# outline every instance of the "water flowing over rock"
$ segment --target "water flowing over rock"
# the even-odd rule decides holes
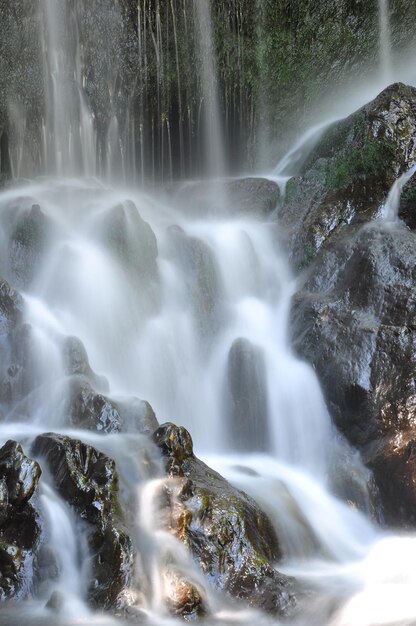
[[[191,436],[184,428],[169,423],[161,425],[154,435],[154,439],[165,458],[167,475],[175,479],[170,486],[171,531],[188,546],[192,554],[216,588],[227,591],[230,595],[246,599],[249,604],[274,612],[285,614],[294,603],[293,581],[275,571],[273,564],[281,555],[277,538],[268,518],[248,495],[232,487],[218,474],[194,456]]]
[[[241,338],[234,341],[229,351],[228,364],[229,405],[230,403],[228,426],[230,433],[230,437],[236,450],[267,450],[269,438],[268,427],[268,410],[267,401],[266,370],[262,350],[252,344],[246,339]]]
[[[175,191],[174,200],[178,207],[189,215],[202,217],[208,215],[245,215],[258,218],[267,217],[275,208],[280,196],[279,186],[273,181],[259,177],[245,177],[230,180],[190,181],[181,185]]]
[[[133,554],[132,541],[123,523],[118,491],[118,478],[114,461],[91,446],[66,436],[49,433],[36,437],[33,446],[33,453],[44,459],[54,479],[56,487],[62,498],[74,507],[80,518],[89,524],[89,545],[92,555],[92,578],[89,588],[89,597],[91,602],[98,607],[108,608],[117,606],[119,597],[125,589],[129,587],[133,574]]]
[[[414,334],[416,314],[414,293],[416,258],[416,239],[414,234],[399,226],[390,229],[374,224],[359,230],[350,229],[340,238],[326,246],[316,260],[307,279],[294,299],[292,312],[294,344],[298,353],[312,362],[321,380],[331,412],[338,426],[354,444],[359,446],[367,463],[372,467],[383,499],[386,519],[390,522],[415,523],[415,493],[410,477],[411,456],[408,451],[414,436],[414,423],[416,400],[413,363],[416,355],[416,346]]]

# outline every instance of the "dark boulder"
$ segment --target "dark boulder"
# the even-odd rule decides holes
[[[386,520],[391,523],[416,524],[416,493],[414,486],[412,443],[415,437],[416,397],[415,367],[416,361],[416,235],[401,225],[385,227],[381,222],[359,229],[349,228],[321,251],[310,270],[301,289],[294,297],[292,312],[293,344],[298,354],[312,363],[322,384],[329,408],[338,427],[353,444],[359,447],[366,463],[373,470],[383,503]]]
[[[194,216],[219,215],[224,218],[224,214],[233,215],[246,215],[250,217],[267,217],[275,208],[280,196],[279,188],[276,183],[268,179],[257,177],[237,178],[239,179],[206,181],[187,182],[174,192],[173,200],[184,213]]]
[[[37,462],[27,457],[18,443],[13,441],[8,441],[0,450],[0,600],[25,597],[29,592],[33,583],[33,561],[38,545],[40,534],[40,526],[37,512],[30,502],[37,487],[41,473],[41,469]]]
[[[63,389],[63,394],[65,398],[63,405],[63,419],[65,423],[90,430],[106,433],[129,432],[138,432],[144,434],[150,434],[157,428],[158,422],[152,408],[148,402],[135,397],[131,397],[116,399],[111,398],[95,391],[85,375],[73,375],[66,380]]]
[[[12,505],[22,506],[30,500],[37,486],[41,474],[41,470],[38,463],[26,457],[20,444],[13,441],[8,441],[0,450],[0,473],[7,486],[8,494],[8,502]]]
[[[126,530],[121,514],[122,509],[119,499],[118,478],[114,461],[93,447],[66,436],[49,433],[36,437],[33,446],[33,453],[44,458],[54,479],[56,488],[63,499],[74,507],[79,516],[89,525],[89,543],[92,554],[92,578],[89,589],[89,597],[92,604],[104,608],[116,607],[120,595],[130,584],[133,574],[133,554],[132,541]]]
[[[263,352],[258,346],[254,346],[250,341],[244,338],[239,338],[234,341],[230,349],[228,357],[228,387],[227,402],[229,410],[229,417],[227,421],[230,439],[233,443],[233,449],[238,450],[263,451],[268,448],[269,435],[268,430],[268,408],[266,371]]]
[[[87,378],[83,375],[74,375],[68,379],[66,387],[66,400],[64,404],[64,417],[66,421],[72,425],[90,430],[107,433],[111,433],[120,432],[123,428],[123,422],[116,405],[107,397],[95,391]]]
[[[367,222],[376,216],[385,200],[394,181],[416,163],[416,89],[397,83],[384,90],[371,102],[347,118],[331,126],[325,133],[302,167],[300,174],[288,182],[285,197],[278,209],[279,223],[286,232],[291,259],[296,268],[301,269],[309,265],[322,245],[346,225]]]
[[[226,591],[232,596],[245,599],[250,605],[285,615],[294,602],[293,581],[277,572],[272,564],[280,558],[280,549],[276,535],[268,518],[250,497],[233,487],[217,473],[194,456],[191,436],[185,428],[168,423],[161,426],[154,434],[154,440],[165,458],[167,475],[173,479],[168,484],[170,495],[170,529],[189,549],[193,556],[215,588]]]

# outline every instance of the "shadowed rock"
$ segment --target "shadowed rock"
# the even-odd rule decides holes
[[[89,589],[89,597],[92,604],[102,608],[109,608],[116,605],[120,594],[129,587],[133,572],[133,551],[131,539],[127,533],[121,518],[121,508],[118,497],[118,478],[114,461],[93,447],[66,436],[49,433],[36,437],[33,446],[34,453],[44,458],[54,479],[56,488],[63,499],[74,507],[79,516],[90,525],[89,543],[92,554],[92,578]]]
[[[25,455],[20,444],[14,441],[8,441],[0,450],[0,600],[15,598],[23,598],[29,591],[33,582],[33,570],[32,563],[37,548],[40,531],[39,519],[35,510],[29,502],[36,490],[41,473],[41,469],[37,462],[30,459]]]
[[[294,298],[292,312],[294,345],[298,353],[313,364],[321,381],[330,411],[337,425],[350,441],[361,449],[365,461],[373,470],[383,503],[386,520],[391,523],[416,524],[416,496],[412,449],[412,442],[415,438],[416,398],[414,367],[416,360],[416,235],[402,226],[384,228],[376,224],[357,231],[349,229],[349,235],[332,242],[319,254],[301,290]]]

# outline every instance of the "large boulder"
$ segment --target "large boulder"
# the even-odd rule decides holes
[[[132,579],[134,567],[132,541],[125,527],[121,513],[122,509],[119,499],[118,478],[114,461],[93,447],[71,437],[50,433],[37,436],[33,444],[33,453],[43,457],[54,479],[56,489],[63,499],[74,507],[80,518],[88,524],[89,532],[89,543],[92,554],[92,578],[88,592],[91,603],[97,607],[108,608],[117,606],[125,590],[129,588]]]
[[[416,524],[416,479],[414,455],[416,404],[416,384],[414,375],[416,364],[416,235],[403,226],[384,225],[381,221],[361,228],[350,227],[323,248],[310,269],[299,292],[294,297],[292,311],[293,344],[298,354],[312,363],[322,384],[329,408],[338,427],[353,444],[359,447],[366,463],[373,470],[383,503],[386,522],[394,524]]]
[[[14,441],[8,441],[0,450],[0,601],[12,598],[23,598],[27,595],[33,584],[33,563],[39,540],[40,532],[40,526],[37,512],[30,502],[37,487],[41,472],[39,464],[25,455],[20,444]]]
[[[301,269],[309,265],[323,244],[334,236],[346,225],[367,222],[376,216],[385,200],[391,186],[396,178],[411,168],[416,162],[416,89],[397,83],[387,88],[374,100],[347,118],[332,125],[325,133],[302,167],[300,174],[288,182],[285,196],[278,209],[279,222],[287,235],[290,256],[295,267]]]
[[[94,431],[106,433],[129,432],[139,432],[143,434],[150,434],[157,428],[158,424],[154,411],[148,402],[135,397],[130,397],[118,399],[114,399],[95,391],[86,376],[80,375],[73,375],[64,381],[63,388],[64,401],[61,409],[63,414],[63,421],[68,424]]]
[[[273,565],[281,556],[279,544],[274,530],[268,518],[250,497],[233,487],[222,477],[194,456],[191,435],[183,428],[166,422],[154,434],[154,440],[164,456],[167,474],[171,479],[168,484],[170,507],[170,529],[189,549],[193,556],[215,588],[228,592],[232,596],[245,599],[249,604],[275,613],[286,614],[294,602],[293,581],[277,572]]]

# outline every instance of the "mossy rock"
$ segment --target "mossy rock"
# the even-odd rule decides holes
[[[378,214],[394,181],[416,163],[416,88],[397,83],[387,88],[372,101],[347,118],[333,124],[324,134],[303,165],[300,174],[288,182],[286,194],[278,209],[279,221],[287,235],[290,254],[294,267],[301,271],[310,265],[323,245],[349,224],[367,223]]]

